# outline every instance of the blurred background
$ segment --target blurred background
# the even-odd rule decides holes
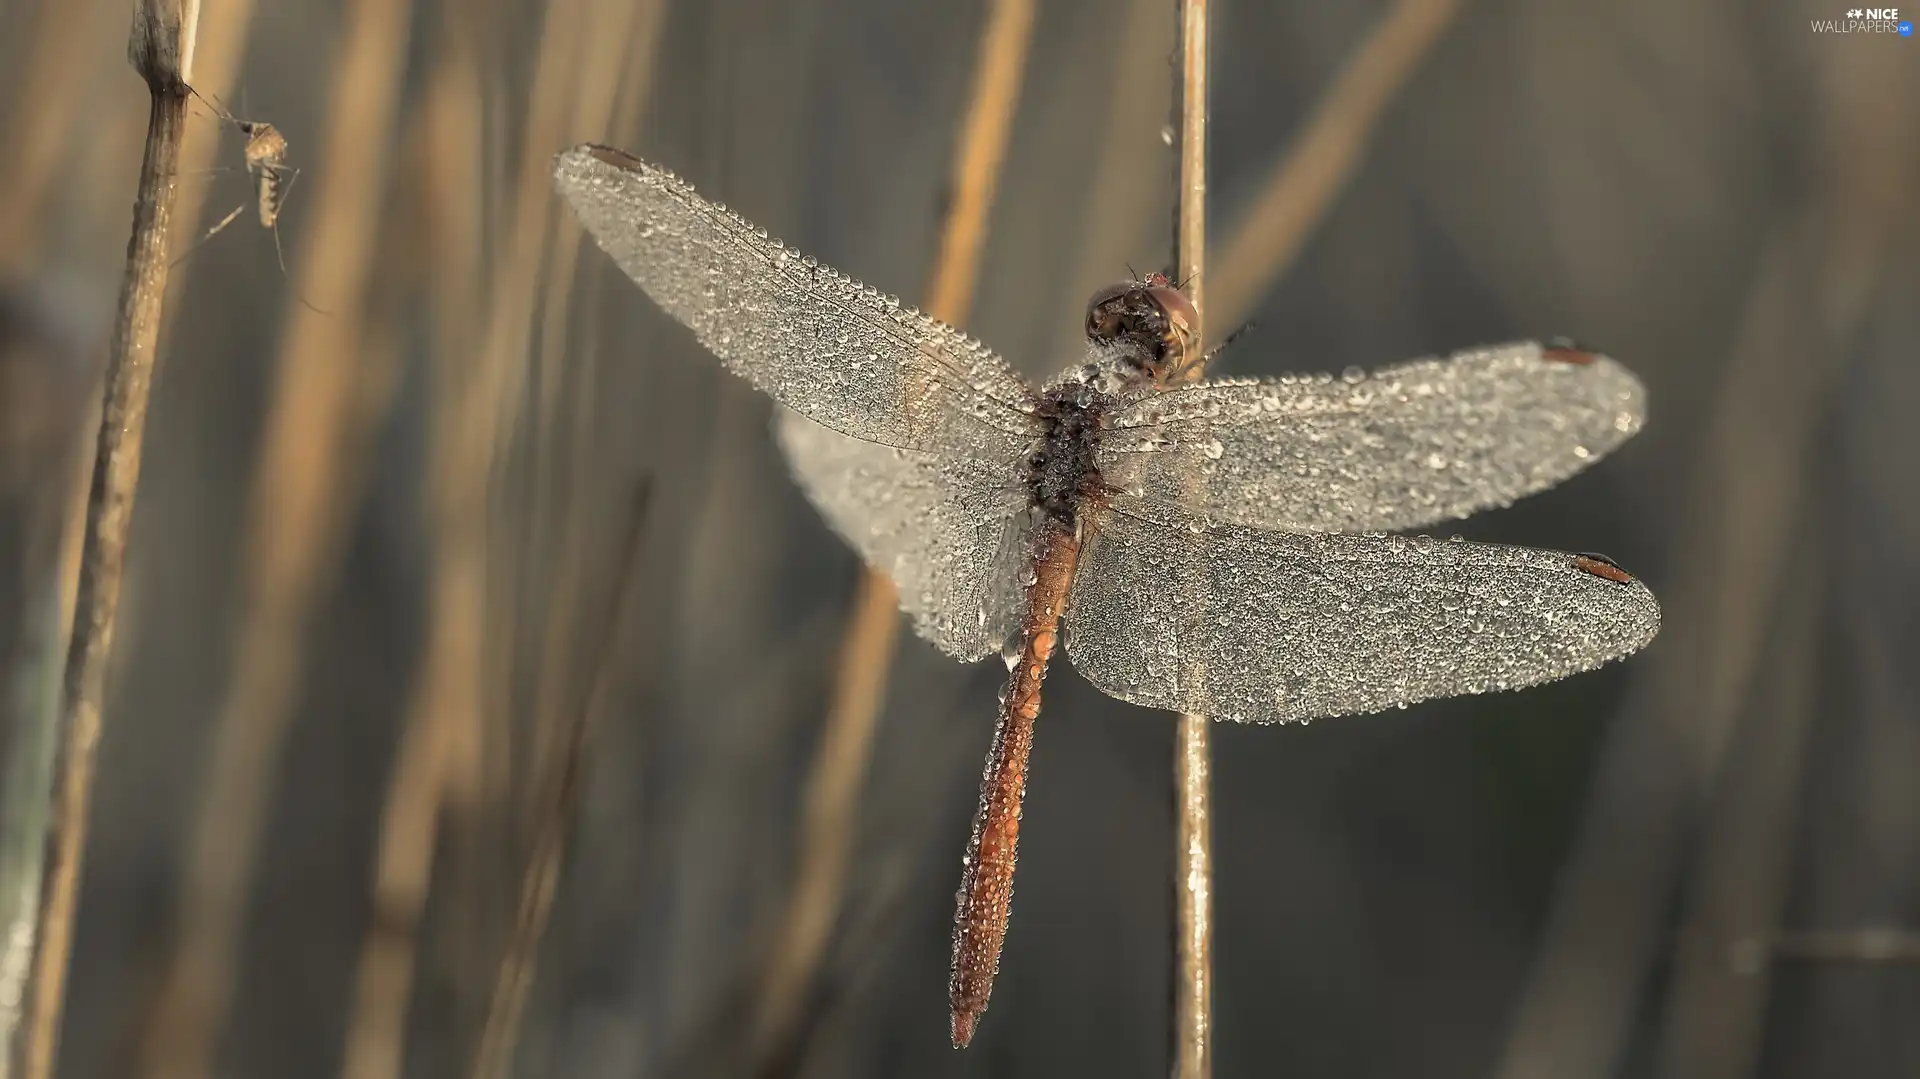
[[[547,180],[553,152],[591,138],[665,164],[792,244],[891,293],[924,295],[987,25],[1006,0],[904,5],[875,0],[204,0],[192,82],[237,117],[274,123],[298,172],[274,235],[247,213],[173,269],[106,716],[59,1069],[64,1077],[470,1075],[639,1076],[1165,1075],[1170,1046],[1171,718],[1106,699],[1056,663],[1032,765],[1017,902],[993,1004],[970,1051],[948,1048],[945,985],[953,895],[1002,669],[957,664],[903,635],[871,733],[826,736],[861,569],[788,481],[760,399],[644,300],[578,232]],[[1444,531],[1615,557],[1661,596],[1665,628],[1650,650],[1602,671],[1537,689],[1279,729],[1215,727],[1216,1067],[1222,1076],[1915,1076],[1920,1061],[1920,43],[1908,35],[1814,32],[1838,0],[1215,2],[1213,13],[1209,326],[1258,323],[1219,359],[1217,374],[1337,370],[1513,338],[1565,334],[1616,355],[1651,387],[1646,432],[1572,483]],[[64,525],[91,442],[148,101],[125,57],[125,0],[0,0],[6,152],[0,155],[1,642],[24,670],[58,619]],[[1017,48],[1010,128],[966,327],[1036,377],[1071,358],[1089,292],[1169,259],[1171,0],[1040,0]],[[196,101],[183,154],[175,253],[253,195],[236,128]],[[847,789],[846,829],[807,835],[815,791]],[[795,884],[823,865],[835,880],[800,918]],[[584,774],[563,768],[584,730]]]

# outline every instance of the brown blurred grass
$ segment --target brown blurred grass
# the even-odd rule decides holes
[[[337,571],[343,534],[363,486],[369,440],[389,404],[396,378],[391,355],[378,347],[383,328],[368,326],[367,291],[381,234],[392,129],[397,114],[410,26],[407,6],[378,0],[357,0],[347,6],[328,99],[326,135],[316,148],[311,215],[295,246],[293,290],[330,314],[295,301],[284,308],[274,390],[250,495],[241,607],[233,636],[232,679],[223,691],[186,868],[176,901],[169,963],[148,1029],[141,1067],[145,1076],[194,1079],[209,1073],[231,1003],[262,827],[302,677],[305,637],[317,604]]]
[[[4,772],[0,781],[0,1075],[15,1075],[23,1057],[21,1040],[37,940],[64,665],[83,538],[91,461],[80,437],[98,410],[94,364],[80,354],[72,331],[48,318],[30,293],[10,288],[0,294],[0,537],[0,547],[13,557],[0,561],[0,590],[17,604],[0,626],[0,731],[4,731]]]
[[[566,279],[578,248],[577,228],[562,238],[547,178],[552,154],[583,137],[601,135],[616,107],[623,70],[634,85],[644,81],[661,4],[644,0],[597,0],[548,6],[521,143],[515,194],[504,230],[512,245],[491,266],[486,327],[476,367],[468,326],[475,307],[458,285],[450,285],[439,320],[429,477],[435,557],[427,653],[412,695],[385,801],[374,899],[375,923],[365,942],[348,1037],[346,1075],[374,1079],[400,1075],[406,1020],[442,818],[452,818],[476,835],[476,802],[502,803],[508,791],[483,768],[483,754],[516,742],[511,710],[504,707],[486,657],[511,653],[513,619],[491,591],[489,563],[499,558],[487,496],[495,489],[525,402],[526,365],[548,354],[531,332],[537,312],[550,328],[568,319]],[[504,1075],[512,1054],[525,976],[547,907],[539,905],[517,920],[500,976],[508,987],[490,1008],[475,1066],[477,1074]],[[470,109],[477,95],[452,91],[434,99],[454,114],[434,124],[448,135],[434,143],[448,158],[425,161],[429,200],[468,200],[478,149]],[[471,235],[446,235],[438,276],[458,283],[487,223],[469,207],[446,223],[451,230],[480,226]],[[529,856],[528,879],[551,883],[561,848],[549,828]],[[552,783],[533,812],[567,821],[561,801],[572,797],[573,783]],[[566,728],[557,721],[543,735],[553,765],[569,775]],[[449,88],[472,72],[472,60],[458,44],[447,53]],[[544,313],[535,308],[542,276],[549,280]],[[449,27],[446,39],[458,42],[470,29]],[[514,814],[494,812],[484,820],[509,821]],[[552,398],[541,411],[552,430]],[[566,552],[575,566],[584,561],[577,550]]]
[[[1810,466],[1846,375],[1882,264],[1920,221],[1912,195],[1920,181],[1920,156],[1911,140],[1888,138],[1880,121],[1862,121],[1883,94],[1914,118],[1917,83],[1903,57],[1822,57],[1812,118],[1819,178],[1766,237],[1709,413],[1700,456],[1690,467],[1686,513],[1675,540],[1678,569],[1662,603],[1695,616],[1670,621],[1602,754],[1578,838],[1562,873],[1545,939],[1516,1012],[1498,1075],[1511,1079],[1551,1072],[1576,1079],[1614,1074],[1628,1050],[1645,982],[1665,954],[1667,905],[1688,874],[1687,923],[1665,1012],[1657,1065],[1666,1076],[1729,1077],[1749,1075],[1764,1036],[1765,983],[1729,970],[1733,942],[1769,933],[1787,906],[1786,845],[1791,842],[1806,729],[1820,705],[1806,670],[1808,637],[1767,661],[1770,635],[1810,633],[1805,563],[1820,541],[1806,526],[1820,480]],[[1729,773],[1732,750],[1747,731],[1755,743]],[[1708,829],[1696,850],[1693,828]]]

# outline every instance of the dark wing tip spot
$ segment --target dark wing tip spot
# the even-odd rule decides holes
[[[1613,582],[1624,584],[1633,584],[1635,579],[1614,561],[1606,556],[1596,553],[1584,552],[1575,556],[1572,563],[1575,568]]]
[[[641,160],[623,151],[605,145],[589,143],[581,145],[578,150],[612,167],[628,170],[637,169],[642,165]]]
[[[1584,346],[1567,337],[1553,337],[1543,343],[1543,358],[1549,361],[1584,366],[1593,363],[1598,354],[1597,350]]]

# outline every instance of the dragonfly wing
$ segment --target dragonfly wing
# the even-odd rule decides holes
[[[901,608],[911,617],[917,633],[951,655],[971,662],[998,650],[1014,631],[1020,610],[1028,522],[1025,497],[1005,471],[978,461],[906,451],[849,438],[783,409],[776,420],[777,438],[800,485],[831,526],[870,564],[887,574],[897,587]]]
[[[1354,532],[1414,528],[1499,506],[1562,481],[1601,458],[1640,429],[1644,416],[1645,390],[1632,373],[1605,355],[1526,342],[1419,360],[1356,377],[1311,376],[1197,383],[1142,399],[1111,415],[1099,463],[1105,481],[1148,501],[1169,503],[1203,516],[1260,528],[1305,532]]]
[[[1647,587],[1603,560],[1544,550],[1380,535],[1312,535],[1271,532],[1234,525],[1150,521],[1115,508],[1099,515],[1075,578],[1066,623],[1066,648],[1077,671],[1106,693],[1138,704],[1246,722],[1302,721],[1323,716],[1364,713],[1428,698],[1524,687],[1594,668],[1646,646],[1658,630],[1659,607]]]
[[[995,352],[949,327],[789,249],[723,207],[706,201],[672,173],[614,150],[586,144],[558,156],[555,184],[599,244],[657,305],[690,329],[727,367],[782,404],[840,433],[891,446],[1005,462],[1023,452],[1031,438],[1030,389]]]

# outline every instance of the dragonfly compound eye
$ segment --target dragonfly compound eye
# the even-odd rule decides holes
[[[1086,319],[1086,335],[1092,340],[1110,342],[1124,333],[1128,295],[1139,287],[1133,282],[1125,282],[1098,290],[1088,301]]]
[[[1160,334],[1163,359],[1176,367],[1181,366],[1191,350],[1198,346],[1199,315],[1192,303],[1183,293],[1169,285],[1158,285],[1146,289],[1148,297],[1159,311],[1158,328]]]
[[[1162,275],[1154,272],[1142,280],[1124,282],[1100,290],[1090,299],[1087,312],[1086,331],[1090,340],[1118,348],[1121,360],[1159,380],[1179,370],[1191,349],[1197,345],[1198,315],[1191,302]]]

